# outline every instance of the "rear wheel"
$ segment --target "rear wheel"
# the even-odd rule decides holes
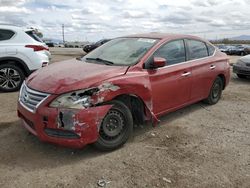
[[[105,151],[113,150],[119,147],[120,147],[126,142],[133,131],[133,120],[131,112],[127,106],[121,102],[119,101],[112,101],[109,103],[113,105],[102,121],[99,131],[99,137],[97,141],[94,145],[97,149]]]
[[[4,65],[0,65],[0,90],[6,92],[11,92],[19,90],[21,86],[23,81],[25,78],[23,71],[18,67],[14,65],[10,64],[2,64]]]
[[[204,102],[211,105],[216,104],[219,100],[221,96],[223,87],[223,82],[221,78],[219,77],[217,77],[214,82],[211,88],[208,98],[204,100]]]
[[[242,79],[246,78],[246,75],[238,74],[237,75],[238,77]]]

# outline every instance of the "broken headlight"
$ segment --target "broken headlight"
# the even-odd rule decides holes
[[[75,91],[70,93],[64,94],[55,99],[50,105],[50,107],[59,108],[68,108],[79,109],[86,108],[91,106],[91,99],[89,95],[86,95],[86,90],[81,90],[79,91]]]

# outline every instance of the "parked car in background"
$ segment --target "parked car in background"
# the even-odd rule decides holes
[[[56,47],[63,48],[66,46],[62,43],[56,43],[54,46]]]
[[[24,79],[28,76],[34,71],[40,68],[48,65],[51,56],[48,48],[44,42],[38,37],[32,29],[24,30],[18,27],[12,25],[8,25],[0,24],[0,90],[8,92],[18,90],[21,86]]]
[[[88,42],[84,41],[77,41],[75,42],[65,42],[64,47],[67,48],[83,48],[86,44],[90,44]]]
[[[245,52],[245,47],[243,46],[232,46],[229,50],[229,55],[237,55],[242,56],[246,55]]]
[[[236,55],[243,56],[249,54],[250,54],[250,50],[249,46],[243,45],[218,45],[217,47],[219,48],[221,52],[226,53],[228,55]]]
[[[114,39],[83,57],[80,61],[72,60],[56,63],[33,73],[24,83],[20,91],[18,106],[18,115],[21,119],[24,127],[43,141],[54,143],[65,146],[79,148],[92,143],[101,150],[113,150],[123,145],[132,133],[134,124],[142,124],[146,121],[159,122],[158,118],[164,114],[202,100],[209,104],[216,104],[220,99],[222,92],[228,84],[230,75],[230,68],[227,56],[207,41],[197,37],[186,35],[162,34],[149,34],[133,35]]]
[[[228,55],[230,55],[231,51],[231,48],[232,50],[233,46],[224,45],[221,45],[217,47],[219,48],[219,50],[224,53]]]
[[[245,77],[250,76],[250,55],[246,55],[246,56],[239,58],[237,62],[233,65],[233,72],[240,78],[247,78]]]
[[[245,54],[246,55],[250,54],[250,45],[246,45],[244,50]]]
[[[55,43],[51,41],[46,41],[45,44],[49,47],[55,47]]]
[[[63,41],[58,40],[58,39],[44,38],[43,39],[44,43],[49,47],[62,47],[62,48],[66,46],[64,45]]]
[[[83,47],[83,50],[87,53],[88,53],[100,46],[111,40],[112,39],[103,39],[97,42],[92,44],[88,44]]]

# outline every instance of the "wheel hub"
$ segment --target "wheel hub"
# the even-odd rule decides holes
[[[104,138],[105,139],[111,140],[114,139],[120,135],[123,131],[124,125],[124,121],[123,117],[119,112],[115,111],[110,111],[106,116],[103,121],[102,124],[100,132],[100,136]]]
[[[218,97],[220,89],[220,85],[217,83],[218,84],[214,84],[216,85],[214,86],[212,94],[213,94],[213,98],[214,98]]]
[[[12,89],[16,87],[20,84],[21,80],[21,76],[20,75],[15,69],[9,68],[4,68],[0,70],[0,87],[7,89]]]

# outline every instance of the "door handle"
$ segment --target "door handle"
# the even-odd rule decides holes
[[[212,70],[216,68],[216,66],[215,65],[211,65],[210,68]]]
[[[188,77],[187,76],[191,75],[191,72],[185,72],[180,76],[184,77]]]

